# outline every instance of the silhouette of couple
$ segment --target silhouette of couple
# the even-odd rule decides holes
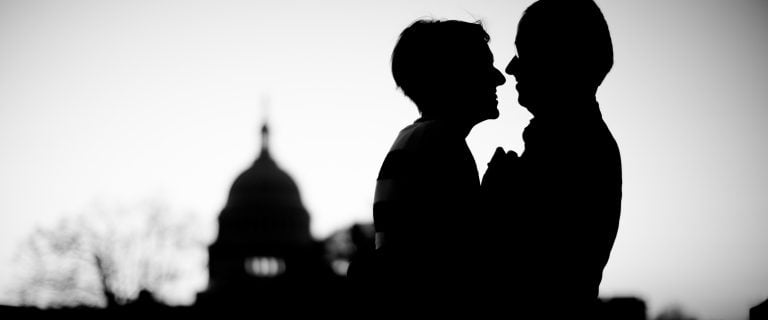
[[[590,0],[540,0],[529,7],[522,16],[515,41],[517,54],[504,70],[517,80],[518,102],[534,116],[523,133],[525,148],[523,155],[497,148],[480,183],[475,161],[465,141],[472,128],[482,121],[498,118],[496,88],[507,81],[496,67],[488,45],[489,37],[481,24],[456,21],[418,20],[403,31],[392,53],[392,72],[397,85],[416,105],[422,117],[401,130],[384,161],[377,180],[374,208],[377,253],[371,261],[354,263],[349,275],[360,287],[363,303],[396,314],[406,311],[445,315],[462,312],[542,319],[581,319],[594,317],[599,285],[617,232],[621,197],[621,166],[618,146],[603,120],[595,97],[597,89],[613,65],[612,46],[608,28],[600,9]]]

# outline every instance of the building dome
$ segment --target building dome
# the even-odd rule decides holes
[[[269,202],[275,205],[285,207],[302,207],[299,191],[297,185],[291,177],[277,165],[269,153],[268,149],[263,149],[260,155],[253,165],[240,174],[234,181],[230,190],[227,206],[234,206],[238,207],[246,205],[251,202]]]
[[[209,286],[198,297],[202,303],[213,306],[230,305],[252,306],[255,300],[263,302],[264,306],[286,301],[311,301],[314,291],[307,289],[314,285],[333,287],[338,278],[325,259],[322,243],[315,241],[310,232],[310,217],[303,205],[296,182],[276,164],[269,151],[269,130],[265,124],[262,129],[262,145],[260,154],[253,164],[237,177],[230,188],[228,199],[218,218],[218,234],[216,240],[209,248]]]
[[[310,231],[310,217],[302,203],[298,186],[288,174],[280,168],[271,156],[269,150],[269,131],[266,123],[262,129],[262,144],[261,153],[254,163],[237,177],[231,186],[227,202],[219,217],[219,232],[217,243],[238,248],[245,255],[271,254],[276,255],[312,244],[313,240]]]

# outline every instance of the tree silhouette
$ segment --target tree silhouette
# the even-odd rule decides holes
[[[204,273],[205,263],[201,258],[205,253],[205,242],[201,235],[199,222],[190,215],[173,215],[168,207],[156,201],[128,207],[99,205],[81,214],[64,217],[50,228],[39,227],[27,237],[20,247],[17,256],[19,271],[18,283],[13,290],[19,304],[42,307],[80,306],[78,305],[113,307],[135,299],[142,290],[150,292],[161,300],[168,300],[176,287],[187,279]]]
[[[696,318],[686,313],[682,306],[678,305],[671,305],[662,310],[659,314],[655,319],[658,320],[695,320]]]

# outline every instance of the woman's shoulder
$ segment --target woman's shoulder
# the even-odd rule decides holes
[[[437,120],[429,120],[425,121],[418,121],[408,126],[401,131],[399,139],[401,144],[406,147],[415,151],[420,150],[432,150],[436,148],[444,148],[453,145],[460,146],[463,141],[463,137],[459,136],[456,132],[455,128],[451,127],[448,122]]]

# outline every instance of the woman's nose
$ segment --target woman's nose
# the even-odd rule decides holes
[[[503,85],[506,81],[506,79],[505,77],[498,69],[494,68],[495,80],[497,86]]]

